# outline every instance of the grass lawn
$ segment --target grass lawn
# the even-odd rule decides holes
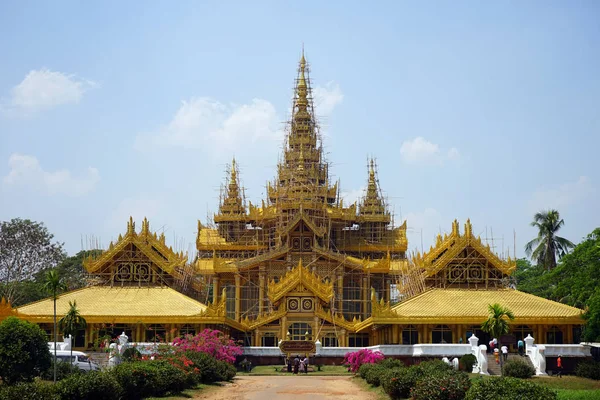
[[[551,377],[534,377],[530,380],[535,383],[557,391],[559,400],[600,400],[600,381],[593,380],[574,376],[565,375],[563,378]],[[484,379],[496,379],[496,377],[490,376],[486,376],[475,374],[470,374],[471,381],[480,377]]]
[[[270,365],[268,366],[258,366],[254,367],[250,373],[242,372],[238,372],[238,375],[242,376],[251,375],[285,375],[289,373],[285,372],[281,372],[283,366]],[[347,372],[347,367],[341,366],[322,366],[320,371],[316,370],[316,367],[312,367],[315,368],[315,372],[310,372],[306,375],[311,376],[315,376],[313,375],[326,376],[351,375],[351,373]]]

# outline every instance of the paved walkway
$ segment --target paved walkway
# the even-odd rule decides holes
[[[224,400],[304,400],[308,399],[313,400],[376,400],[375,394],[364,391],[357,384],[352,381],[352,377],[342,376],[307,376],[238,376],[233,383],[226,383],[222,388],[211,388],[206,391],[202,391],[194,398],[199,399]]]

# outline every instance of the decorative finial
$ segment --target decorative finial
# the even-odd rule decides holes
[[[472,236],[472,226],[470,220],[471,219],[467,219],[467,220],[465,224],[465,235],[468,236]]]

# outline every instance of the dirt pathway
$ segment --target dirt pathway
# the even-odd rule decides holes
[[[364,391],[352,381],[352,377],[340,376],[239,376],[231,383],[224,384],[224,386],[199,393],[195,398],[200,399],[223,400],[293,400],[299,399],[324,400],[376,400],[375,394]]]

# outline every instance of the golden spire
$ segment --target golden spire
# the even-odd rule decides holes
[[[220,204],[220,214],[245,214],[245,209],[240,191],[240,189],[237,174],[237,167],[235,159],[234,157],[232,160],[229,182],[224,190],[221,206]]]
[[[375,174],[375,167],[374,160],[370,158],[369,163],[369,175],[366,195],[361,205],[360,210],[361,215],[369,214],[370,215],[374,215],[385,214],[385,206],[380,196],[377,182]]]

